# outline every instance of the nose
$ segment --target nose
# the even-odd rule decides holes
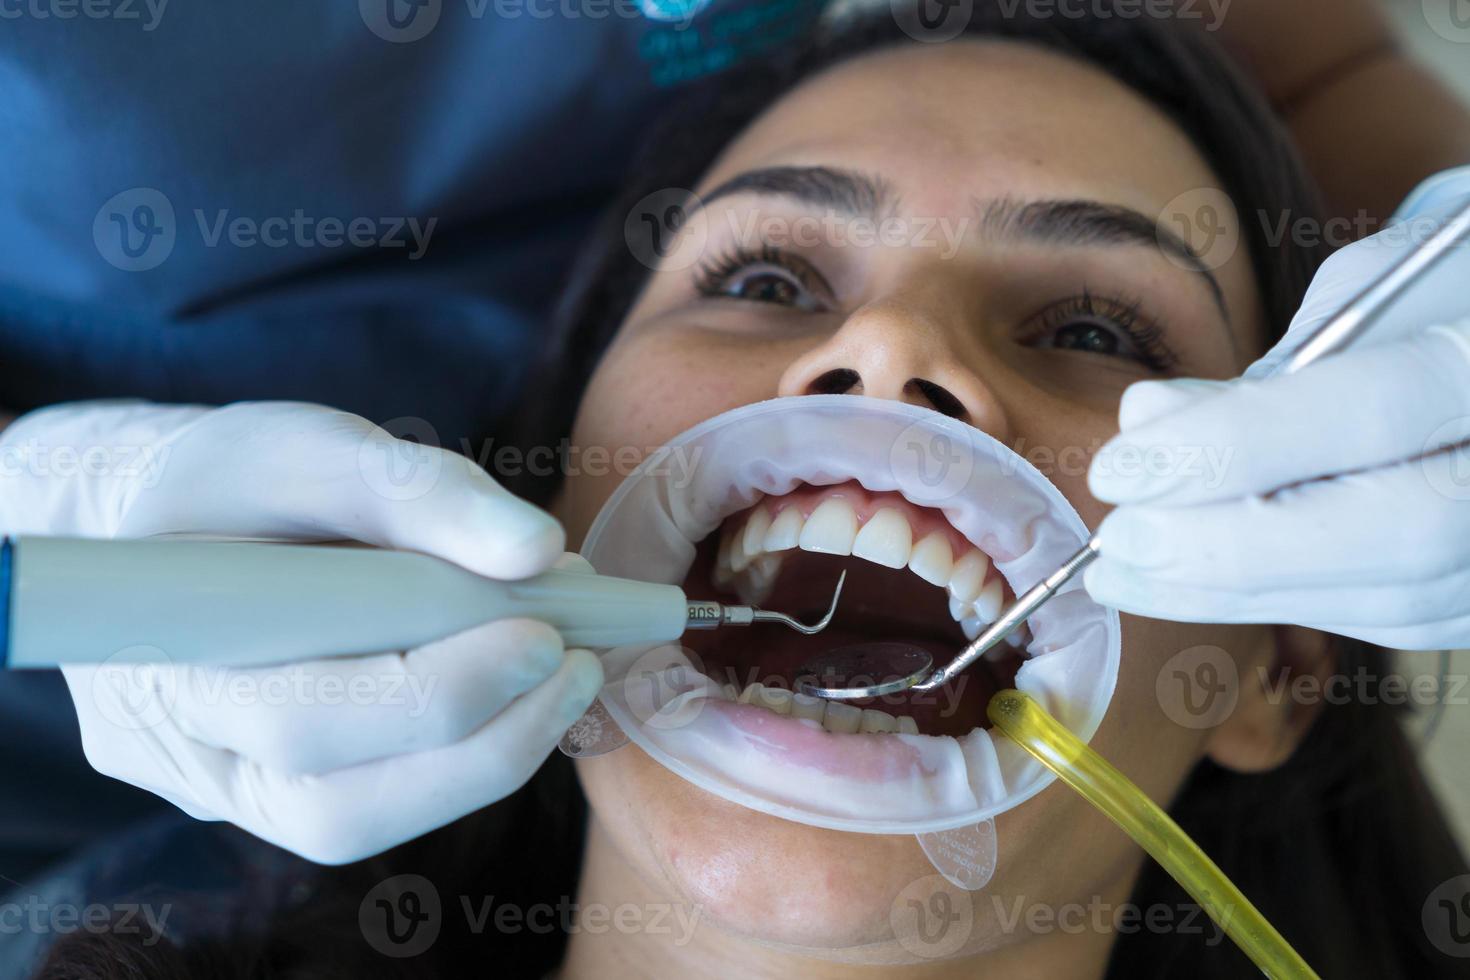
[[[973,360],[979,356],[978,346],[963,342],[963,325],[946,324],[914,303],[895,299],[868,305],[852,313],[839,329],[791,363],[782,375],[778,393],[783,396],[814,394],[856,394],[925,406],[1004,438],[1005,416],[994,392],[965,360],[966,354]]]

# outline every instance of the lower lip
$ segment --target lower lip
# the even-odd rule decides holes
[[[815,770],[825,774],[872,783],[880,783],[932,776],[934,771],[923,766],[920,750],[900,737],[831,733],[809,721],[780,715],[761,707],[712,699],[707,706],[742,734],[749,746],[776,764]]]

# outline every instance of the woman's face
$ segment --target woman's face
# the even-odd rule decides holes
[[[1218,182],[1188,139],[1138,97],[1086,66],[1028,47],[992,41],[899,47],[859,58],[814,78],[774,106],[731,145],[695,190],[704,206],[665,267],[655,272],[599,366],[581,405],[572,441],[580,447],[649,447],[726,410],[769,398],[836,391],[913,402],[957,416],[1019,452],[1049,476],[1092,527],[1106,511],[1085,489],[1088,459],[1115,431],[1119,398],[1134,381],[1180,375],[1225,379],[1240,372],[1264,346],[1260,307],[1244,249],[1208,271],[1178,255],[1169,228],[1201,252],[1209,243],[1188,240],[1193,223],[1172,220]],[[764,943],[844,952],[848,959],[897,960],[910,955],[891,941],[890,912],[899,895],[935,873],[914,839],[819,830],[741,808],[687,784],[634,747],[578,764],[605,856],[658,896],[699,905],[705,922]],[[1056,785],[998,819],[999,861],[995,878],[972,906],[975,921],[962,953],[1035,938],[1007,917],[1016,907],[1126,900],[1140,856],[1120,833],[1065,788]],[[1093,744],[1156,800],[1167,802],[1210,745],[1207,735],[1172,723],[1154,692],[1161,664],[1184,649],[1210,643],[1231,653],[1244,671],[1271,659],[1274,640],[1269,628],[1180,625],[1125,617],[1123,659],[1115,698]],[[557,508],[574,541],[580,539],[620,478],[571,478]]]

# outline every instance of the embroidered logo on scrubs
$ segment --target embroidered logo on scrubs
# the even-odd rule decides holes
[[[442,12],[442,0],[359,0],[359,12],[368,29],[377,36],[392,43],[407,43],[419,40],[428,35],[436,27]]]
[[[710,0],[637,0],[646,17],[655,23],[639,41],[639,53],[650,66],[650,79],[658,86],[672,86],[728,68],[742,61],[782,47],[808,34],[822,10],[822,0],[770,0],[763,2],[712,4]]]
[[[651,20],[662,22],[686,22],[696,16],[709,6],[710,0],[638,0],[640,9],[645,17]]]
[[[108,263],[121,270],[135,272],[153,269],[166,260],[173,250],[177,233],[174,209],[169,199],[160,191],[154,188],[138,187],[121,192],[110,199],[100,208],[94,220],[93,232],[94,242],[100,254]]]

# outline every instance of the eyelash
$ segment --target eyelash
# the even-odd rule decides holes
[[[764,244],[758,252],[741,245],[711,258],[701,260],[695,271],[695,288],[702,296],[731,298],[782,306],[771,301],[737,296],[731,292],[731,285],[738,275],[751,272],[754,266],[769,266],[787,273],[809,296],[821,288],[817,275],[810,265],[774,246]]]
[[[1031,340],[1085,321],[1117,330],[1132,348],[1132,352],[1107,355],[1125,357],[1136,361],[1153,371],[1162,373],[1177,365],[1179,359],[1166,344],[1162,327],[1145,317],[1141,300],[1098,297],[1085,288],[1082,294],[1051,306],[1037,316],[1039,327],[1033,330]],[[810,265],[774,246],[764,244],[757,252],[741,245],[701,261],[695,271],[695,288],[701,296],[716,298],[730,298],[773,305],[789,305],[774,301],[741,297],[732,292],[732,284],[741,273],[750,273],[753,267],[763,265],[784,271],[809,295],[815,292],[817,275]]]
[[[1086,289],[1082,294],[1051,306],[1038,315],[1038,329],[1034,330],[1032,339],[1081,323],[1090,322],[1098,326],[1115,328],[1133,348],[1132,354],[1107,355],[1128,357],[1141,363],[1151,370],[1162,373],[1177,365],[1178,358],[1165,342],[1163,327],[1145,317],[1141,300],[1095,296]]]

